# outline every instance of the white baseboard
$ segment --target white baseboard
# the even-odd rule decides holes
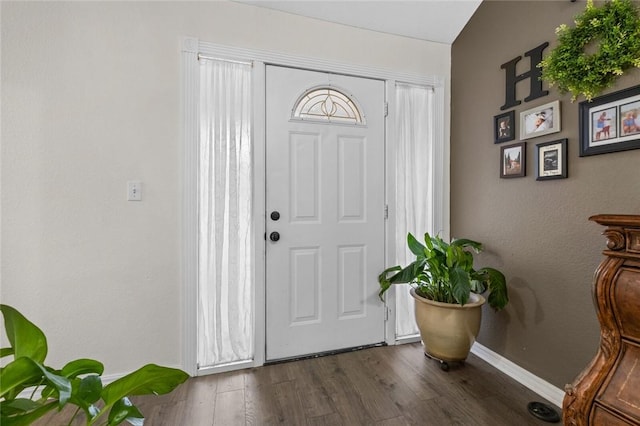
[[[471,352],[497,369],[515,380],[553,404],[560,408],[562,407],[562,403],[565,393],[564,391],[538,377],[507,359],[476,342],[471,348]]]

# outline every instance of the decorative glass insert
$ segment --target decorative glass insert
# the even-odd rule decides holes
[[[323,86],[309,89],[298,99],[293,110],[292,118],[296,119],[351,124],[365,124],[363,114],[355,101],[343,92],[334,87],[330,87]]]

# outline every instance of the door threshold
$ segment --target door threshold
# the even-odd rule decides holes
[[[313,354],[297,356],[288,358],[283,358],[275,360],[271,360],[265,361],[264,366],[272,365],[295,361],[310,359],[333,355],[350,352],[358,351],[375,347],[387,346],[387,342],[382,342],[378,343],[358,346],[347,348],[340,349],[327,351]]]

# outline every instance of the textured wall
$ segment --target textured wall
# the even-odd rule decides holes
[[[2,302],[15,306],[44,329],[50,339],[50,363],[55,366],[75,357],[94,357],[105,361],[108,374],[126,372],[146,362],[179,365],[181,353],[180,212],[181,151],[180,64],[180,40],[184,35],[230,46],[246,47],[428,75],[449,77],[450,46],[366,31],[231,2],[9,2],[1,1],[2,107],[2,233],[1,240]],[[143,202],[126,202],[126,181],[138,179],[143,181]]]
[[[511,292],[511,303],[505,311],[498,313],[486,311],[479,342],[560,388],[573,379],[592,358],[598,346],[599,328],[590,293],[593,273],[601,259],[605,243],[601,228],[587,219],[592,215],[602,213],[640,214],[640,150],[615,153],[580,158],[578,140],[578,102],[572,104],[568,95],[562,96],[553,87],[548,95],[515,107],[517,123],[520,112],[555,100],[561,101],[562,132],[527,140],[526,178],[499,179],[500,145],[493,143],[493,116],[501,113],[505,92],[505,73],[499,66],[548,40],[551,44],[546,53],[555,45],[555,28],[562,23],[572,24],[574,16],[582,12],[585,3],[564,1],[484,1],[452,46],[451,177],[451,236],[473,238],[485,243],[487,249],[477,264],[501,267],[507,275]],[[568,180],[535,181],[535,144],[568,137]],[[624,76],[610,92],[640,83],[640,73],[637,69]],[[529,94],[529,81],[518,83],[517,98],[522,100]],[[529,69],[529,58],[523,58],[518,65],[518,74]]]

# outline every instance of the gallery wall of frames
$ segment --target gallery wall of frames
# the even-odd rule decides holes
[[[534,154],[535,176],[538,181],[568,178],[568,138],[553,139],[553,135],[560,132],[562,120],[560,100],[543,103],[536,102],[550,93],[542,88],[539,68],[535,67],[528,71],[519,75],[515,75],[515,65],[522,57],[518,57],[500,66],[506,72],[505,85],[505,103],[500,110],[508,110],[493,117],[494,144],[500,144],[500,178],[519,178],[527,176],[527,143],[534,139],[541,138],[535,145]],[[640,148],[640,85],[584,101],[579,104],[579,157],[616,152]],[[525,79],[530,79],[530,94],[524,99],[525,103],[539,104],[519,111],[516,116],[516,109],[510,109],[522,104],[520,100],[515,99],[515,85]],[[532,62],[541,56],[547,42],[523,54],[530,57]]]

